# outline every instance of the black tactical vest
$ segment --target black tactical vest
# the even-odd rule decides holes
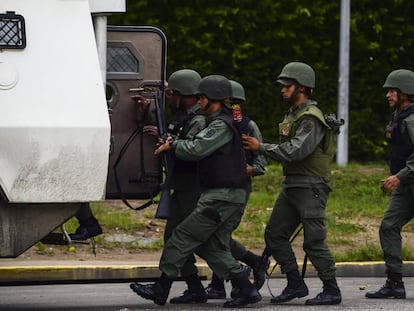
[[[209,156],[203,159],[199,163],[199,170],[201,186],[207,188],[242,188],[245,186],[247,178],[246,169],[246,161],[240,135],[233,122],[233,116],[224,110],[218,116],[211,120],[220,119],[226,123],[233,132],[233,139],[227,144],[214,152]],[[230,148],[226,147],[230,144]]]
[[[251,120],[250,118],[243,116],[241,121],[239,122],[234,122],[235,127],[237,128],[241,136],[243,134],[247,135],[250,135],[248,125]],[[254,152],[250,150],[244,150],[246,158],[246,161],[249,165],[253,165],[254,156]]]
[[[390,171],[393,175],[397,173],[406,166],[406,162],[408,158],[414,151],[414,147],[411,142],[406,140],[402,134],[401,127],[403,120],[413,113],[414,113],[414,106],[412,103],[410,106],[398,113],[394,113],[391,120],[388,124],[385,129],[385,138],[389,144],[389,155],[388,159],[390,168]]]

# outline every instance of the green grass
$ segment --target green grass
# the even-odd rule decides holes
[[[331,183],[332,191],[328,200],[326,222],[328,233],[327,242],[336,260],[343,261],[383,260],[382,253],[378,239],[378,229],[383,215],[388,205],[390,197],[380,191],[381,180],[388,176],[388,169],[385,164],[363,164],[351,163],[344,167],[333,165]],[[142,211],[133,211],[119,202],[92,203],[92,209],[104,228],[104,233],[122,233],[135,235],[143,232],[150,233],[155,242],[148,244],[142,244],[135,242],[125,245],[114,242],[106,242],[102,235],[97,238],[97,243],[102,247],[110,249],[121,247],[133,250],[160,250],[163,245],[163,229],[165,224],[164,220],[154,219],[156,205],[154,205]],[[277,163],[271,163],[266,170],[266,174],[254,178],[252,191],[242,222],[233,235],[247,247],[259,250],[264,248],[264,242],[263,238],[265,227],[271,213],[275,200],[278,196],[283,178],[281,165]],[[403,244],[403,252],[404,260],[414,260],[414,251],[409,245]],[[76,219],[72,218],[66,225],[69,232],[73,232],[78,226]],[[414,223],[410,222],[403,230],[403,235],[414,231]],[[294,243],[300,250],[302,238],[300,234]],[[411,239],[403,238],[403,242]]]
[[[327,241],[337,261],[383,260],[382,253],[378,240],[378,230],[380,222],[390,200],[390,196],[383,193],[380,188],[381,180],[388,176],[388,169],[385,164],[364,164],[351,163],[345,167],[333,165],[331,181],[332,191],[328,200],[326,222],[328,233]],[[266,168],[266,174],[255,178],[253,190],[241,226],[235,231],[234,236],[248,247],[256,247],[263,244],[264,229],[275,201],[279,193],[283,179],[281,164],[273,163]],[[414,255],[410,248],[403,246],[404,260],[414,260]],[[408,232],[414,228],[414,224],[410,223],[403,229]]]

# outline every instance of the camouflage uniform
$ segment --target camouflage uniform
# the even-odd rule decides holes
[[[402,271],[403,267],[402,254],[402,241],[401,232],[404,225],[414,218],[414,102],[414,72],[406,69],[399,69],[391,72],[388,76],[383,86],[387,91],[387,98],[390,103],[393,103],[395,110],[392,115],[391,119],[385,130],[385,138],[390,146],[389,159],[390,171],[391,175],[383,181],[383,186],[383,190],[391,190],[384,187],[390,181],[398,181],[398,183],[392,192],[390,203],[381,223],[379,231],[381,246],[383,251],[386,268],[387,279],[385,285],[377,291],[365,293],[367,298],[390,298],[405,299],[406,295],[404,283],[402,280]]]

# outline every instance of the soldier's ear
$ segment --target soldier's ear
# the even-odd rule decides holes
[[[400,93],[400,96],[401,100],[406,101],[410,100],[409,99],[409,95],[404,93]]]

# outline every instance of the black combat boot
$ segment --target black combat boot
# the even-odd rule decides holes
[[[160,278],[156,283],[148,284],[144,285],[136,282],[130,284],[130,288],[138,295],[146,299],[154,301],[155,304],[161,305],[165,305],[168,297],[173,280],[164,274],[162,274]]]
[[[402,280],[402,274],[388,271],[387,272],[388,277],[385,284],[382,288],[377,291],[373,292],[367,292],[365,296],[368,298],[385,298],[406,299],[406,294],[404,284]]]
[[[241,308],[246,306],[249,304],[253,304],[259,302],[262,298],[260,294],[253,284],[249,280],[249,270],[245,270],[232,277],[231,281],[234,287],[240,288],[240,296],[232,300],[225,302],[223,306],[225,308]]]
[[[207,300],[206,292],[200,280],[200,279],[197,273],[185,277],[185,280],[188,286],[188,289],[184,291],[184,293],[180,296],[170,299],[170,304],[182,304],[201,303],[205,303]]]
[[[269,257],[267,255],[261,256],[259,256],[249,251],[247,251],[247,253],[242,257],[241,261],[248,265],[252,270],[253,271],[254,283],[255,287],[259,290],[261,289],[266,279],[267,271],[269,267],[270,263]]]
[[[231,298],[239,298],[241,295],[241,289],[234,285],[234,282],[232,282]],[[249,279],[250,274],[252,269],[251,270],[250,266],[243,266],[243,268]],[[254,283],[252,284],[256,287]]]
[[[96,218],[92,216],[92,217],[87,218],[86,220],[80,221],[80,225],[75,232],[75,233],[69,235],[72,240],[85,240],[96,236],[102,234],[102,229],[99,223]]]
[[[279,296],[273,297],[270,302],[275,304],[282,303],[289,301],[295,298],[300,298],[308,295],[308,289],[298,270],[295,270],[287,273],[287,280],[288,282],[286,287]]]
[[[323,291],[316,296],[315,298],[306,300],[305,304],[308,305],[333,305],[340,304],[341,302],[341,293],[338,286],[335,278],[332,279],[323,281]]]
[[[226,297],[226,293],[224,283],[224,279],[221,278],[214,273],[213,273],[211,282],[210,283],[205,289],[206,295],[208,299],[225,299]]]

